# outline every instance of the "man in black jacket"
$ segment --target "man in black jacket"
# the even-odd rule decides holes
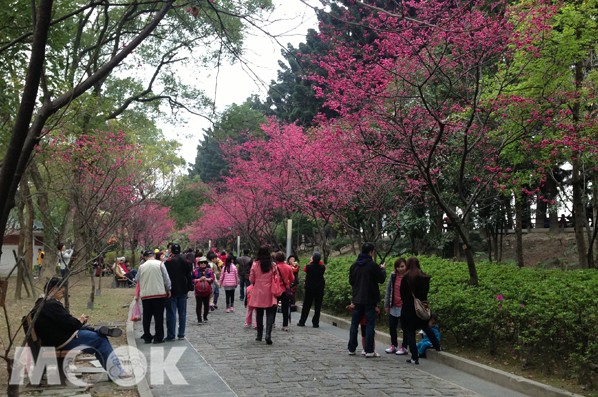
[[[186,261],[181,252],[180,244],[173,243],[170,248],[171,254],[164,264],[171,281],[171,295],[166,304],[166,318],[167,332],[166,341],[171,341],[175,339],[175,329],[177,334],[178,339],[184,339],[186,326],[186,314],[188,293],[192,284],[192,265]],[[177,317],[178,312],[178,331],[176,329]]]
[[[243,301],[245,296],[246,287],[250,285],[249,279],[250,271],[253,261],[249,254],[250,253],[249,249],[244,249],[243,255],[237,258],[238,269],[240,290],[240,300]]]
[[[101,327],[96,330],[85,325],[89,316],[83,315],[78,319],[72,316],[60,302],[64,295],[64,288],[61,278],[55,277],[47,282],[44,289],[45,297],[38,299],[35,305],[35,310],[40,312],[34,324],[35,331],[43,346],[53,346],[60,350],[71,350],[82,347],[84,352],[94,354],[108,374],[111,379],[130,378],[131,374],[123,369],[119,360],[113,353],[113,348],[106,336],[120,336],[122,330],[105,327]]]
[[[379,285],[385,281],[386,275],[384,262],[379,266],[374,262],[373,257],[375,248],[372,243],[367,242],[362,246],[362,250],[357,259],[350,269],[349,281],[352,288],[352,302],[354,306],[350,330],[350,336],[348,344],[349,355],[354,355],[358,344],[357,340],[358,328],[362,317],[365,316],[366,322],[365,346],[363,346],[366,358],[376,357],[374,350],[375,321],[376,315],[375,308],[380,299]]]

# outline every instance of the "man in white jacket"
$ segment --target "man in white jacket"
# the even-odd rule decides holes
[[[145,262],[140,266],[137,274],[135,280],[139,285],[135,298],[137,300],[141,297],[143,309],[142,323],[144,332],[141,338],[147,343],[152,343],[156,344],[164,342],[164,312],[166,303],[171,293],[171,281],[165,267],[161,261],[155,259],[155,255],[153,250],[146,250],[143,255]],[[155,326],[155,332],[153,336],[151,333],[150,328],[152,317],[154,318]]]

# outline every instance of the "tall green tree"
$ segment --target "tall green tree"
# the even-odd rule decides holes
[[[250,98],[246,102],[240,105],[234,104],[227,108],[212,127],[204,131],[204,137],[198,145],[195,163],[189,170],[189,175],[192,176],[198,175],[204,183],[209,183],[222,182],[224,177],[228,175],[228,165],[222,152],[221,145],[227,141],[231,141],[239,143],[245,142],[248,138],[260,133],[260,125],[265,122],[265,116],[259,111],[254,109],[254,103]]]

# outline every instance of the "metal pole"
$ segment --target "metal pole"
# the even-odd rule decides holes
[[[240,250],[240,246],[241,240],[240,236],[237,236],[237,252],[236,256],[239,257],[241,255]]]
[[[292,240],[292,219],[288,219],[287,224],[287,237],[286,248],[286,252],[287,258],[290,254],[291,256]]]

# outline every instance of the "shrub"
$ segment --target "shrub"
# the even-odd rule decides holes
[[[469,277],[466,264],[435,257],[420,257],[420,262],[425,272],[432,276],[429,299],[433,311],[439,316],[443,332],[453,335],[457,342],[470,347],[486,349],[492,354],[506,353],[519,358],[527,365],[539,364],[549,373],[558,373],[565,376],[574,377],[593,388],[597,388],[598,352],[598,335],[593,331],[598,323],[598,271],[593,269],[577,270],[558,270],[527,268],[520,268],[513,265],[482,262],[478,263],[479,287],[469,286]],[[330,261],[326,273],[326,289],[324,303],[327,309],[337,312],[351,301],[351,291],[348,281],[349,269],[355,257],[341,257]],[[384,283],[380,288],[382,298],[386,289]],[[387,282],[392,269],[388,268]]]

